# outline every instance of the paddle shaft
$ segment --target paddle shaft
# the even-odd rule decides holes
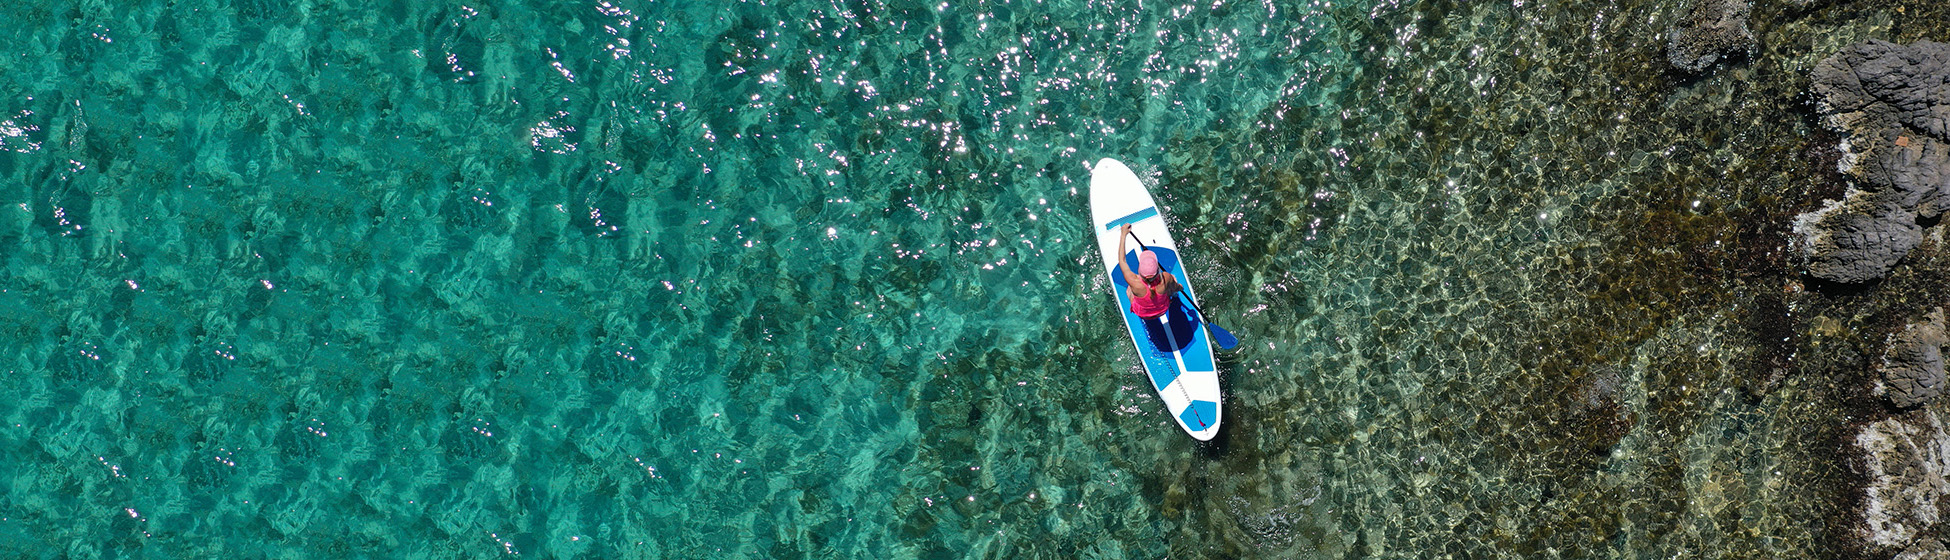
[[[1199,314],[1201,318],[1201,322],[1205,322],[1209,315],[1206,314],[1194,299],[1187,294],[1185,299]],[[1140,245],[1141,251],[1149,251],[1148,246],[1132,232],[1127,230],[1125,233]]]
[[[1212,323],[1209,316],[1191,296],[1188,291],[1183,291],[1184,299],[1200,316],[1199,322],[1215,344],[1219,347],[1228,350],[1234,348],[1238,343],[1238,339],[1227,330]],[[1131,231],[1126,228],[1125,233],[1138,242],[1141,250],[1150,251],[1149,247]],[[1124,255],[1118,255],[1121,264]],[[1181,260],[1181,270],[1183,270],[1183,264]]]

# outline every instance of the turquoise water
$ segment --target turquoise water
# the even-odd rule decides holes
[[[1835,44],[1890,33],[1889,19],[1787,19],[1750,63],[1678,84],[1655,67],[1669,7],[1631,3],[1259,2],[415,2],[186,0],[7,4],[0,17],[0,482],[0,554],[26,558],[219,557],[946,558],[1799,556],[1829,550],[1842,475],[1830,448],[1839,415],[1818,375],[1757,376],[1753,365],[1775,357],[1754,318],[1785,305],[1776,231],[1820,186],[1789,140],[1814,134],[1793,112],[1794,80]],[[1222,357],[1229,393],[1224,440],[1197,446],[1166,418],[1116,317],[1088,235],[1087,162],[1117,156],[1153,183],[1209,310],[1245,343]]]

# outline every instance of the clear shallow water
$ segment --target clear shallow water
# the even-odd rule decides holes
[[[1888,33],[1888,21],[1817,18],[1784,25],[1778,47],[1728,75],[1675,85],[1647,23],[1671,17],[1661,5],[1240,3],[1173,7],[1126,2],[381,4],[194,2],[6,8],[0,65],[3,379],[0,383],[0,550],[23,557],[341,556],[472,557],[514,552],[555,557],[1557,557],[1819,553],[1838,495],[1827,379],[1756,374],[1781,355],[1756,334],[1785,305],[1773,226],[1818,188],[1801,153],[1768,141],[1811,134],[1790,111],[1796,78],[1831,45]],[[1147,176],[1190,251],[1195,283],[1246,345],[1227,357],[1227,440],[1198,448],[1163,416],[1111,311],[1087,241],[1086,161],[1118,156]]]

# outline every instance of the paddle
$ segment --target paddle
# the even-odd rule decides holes
[[[1201,319],[1200,323],[1206,327],[1214,342],[1224,349],[1230,350],[1238,345],[1238,339],[1228,331],[1212,323],[1209,317],[1189,295],[1180,290],[1179,292],[1184,298],[1198,313]],[[1139,244],[1141,250],[1150,250],[1134,233],[1126,231],[1128,235]]]

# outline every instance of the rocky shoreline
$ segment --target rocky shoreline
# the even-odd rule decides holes
[[[1795,224],[1810,276],[1830,282],[1856,285],[1881,278],[1923,240],[1923,222],[1937,220],[1950,200],[1945,198],[1950,172],[1950,106],[1944,81],[1950,78],[1950,45],[1923,41],[1907,47],[1877,40],[1854,45],[1822,61],[1813,72],[1813,89],[1825,124],[1847,135],[1841,144],[1841,171],[1852,180],[1845,199],[1804,215]]]
[[[1812,146],[1811,150],[1839,153],[1834,170],[1846,186],[1844,194],[1794,218],[1788,250],[1799,257],[1800,273],[1817,296],[1878,298],[1883,281],[1921,246],[1940,244],[1945,233],[1937,224],[1950,206],[1950,44],[1920,39],[1906,45],[1872,38],[1848,45],[1818,61],[1809,73],[1808,95],[1820,124],[1837,135],[1833,146]],[[1950,522],[1950,438],[1937,407],[1946,382],[1943,348],[1950,345],[1943,304],[1950,302],[1941,289],[1885,297],[1922,298],[1936,301],[1899,319],[1903,326],[1881,337],[1881,360],[1862,375],[1830,374],[1867,380],[1871,404],[1844,403],[1862,413],[1843,448],[1858,478],[1840,519],[1852,525],[1853,542],[1839,548],[1849,555],[1907,560],[1950,559]],[[1667,31],[1666,60],[1678,76],[1689,79],[1709,73],[1738,56],[1751,56],[1759,48],[1750,24],[1752,8],[1745,0],[1690,0],[1680,7],[1678,23]],[[1819,1],[1782,1],[1790,18],[1821,7]],[[1790,292],[1803,285],[1790,277]],[[1857,331],[1854,336],[1869,338],[1877,334]]]
[[[1950,204],[1950,44],[1920,40],[1908,46],[1873,39],[1849,46],[1819,62],[1811,73],[1811,88],[1822,123],[1841,134],[1839,170],[1848,182],[1847,194],[1795,219],[1793,243],[1803,258],[1805,275],[1840,290],[1872,290],[1929,237],[1943,235],[1934,225]],[[1860,424],[1852,442],[1861,483],[1850,518],[1860,521],[1854,531],[1861,552],[1871,556],[1921,560],[1950,558],[1942,538],[1950,495],[1950,439],[1933,404],[1946,384],[1942,350],[1946,343],[1944,308],[1934,306],[1885,339],[1870,391],[1885,407],[1878,419]],[[1943,294],[1923,294],[1941,300]]]

